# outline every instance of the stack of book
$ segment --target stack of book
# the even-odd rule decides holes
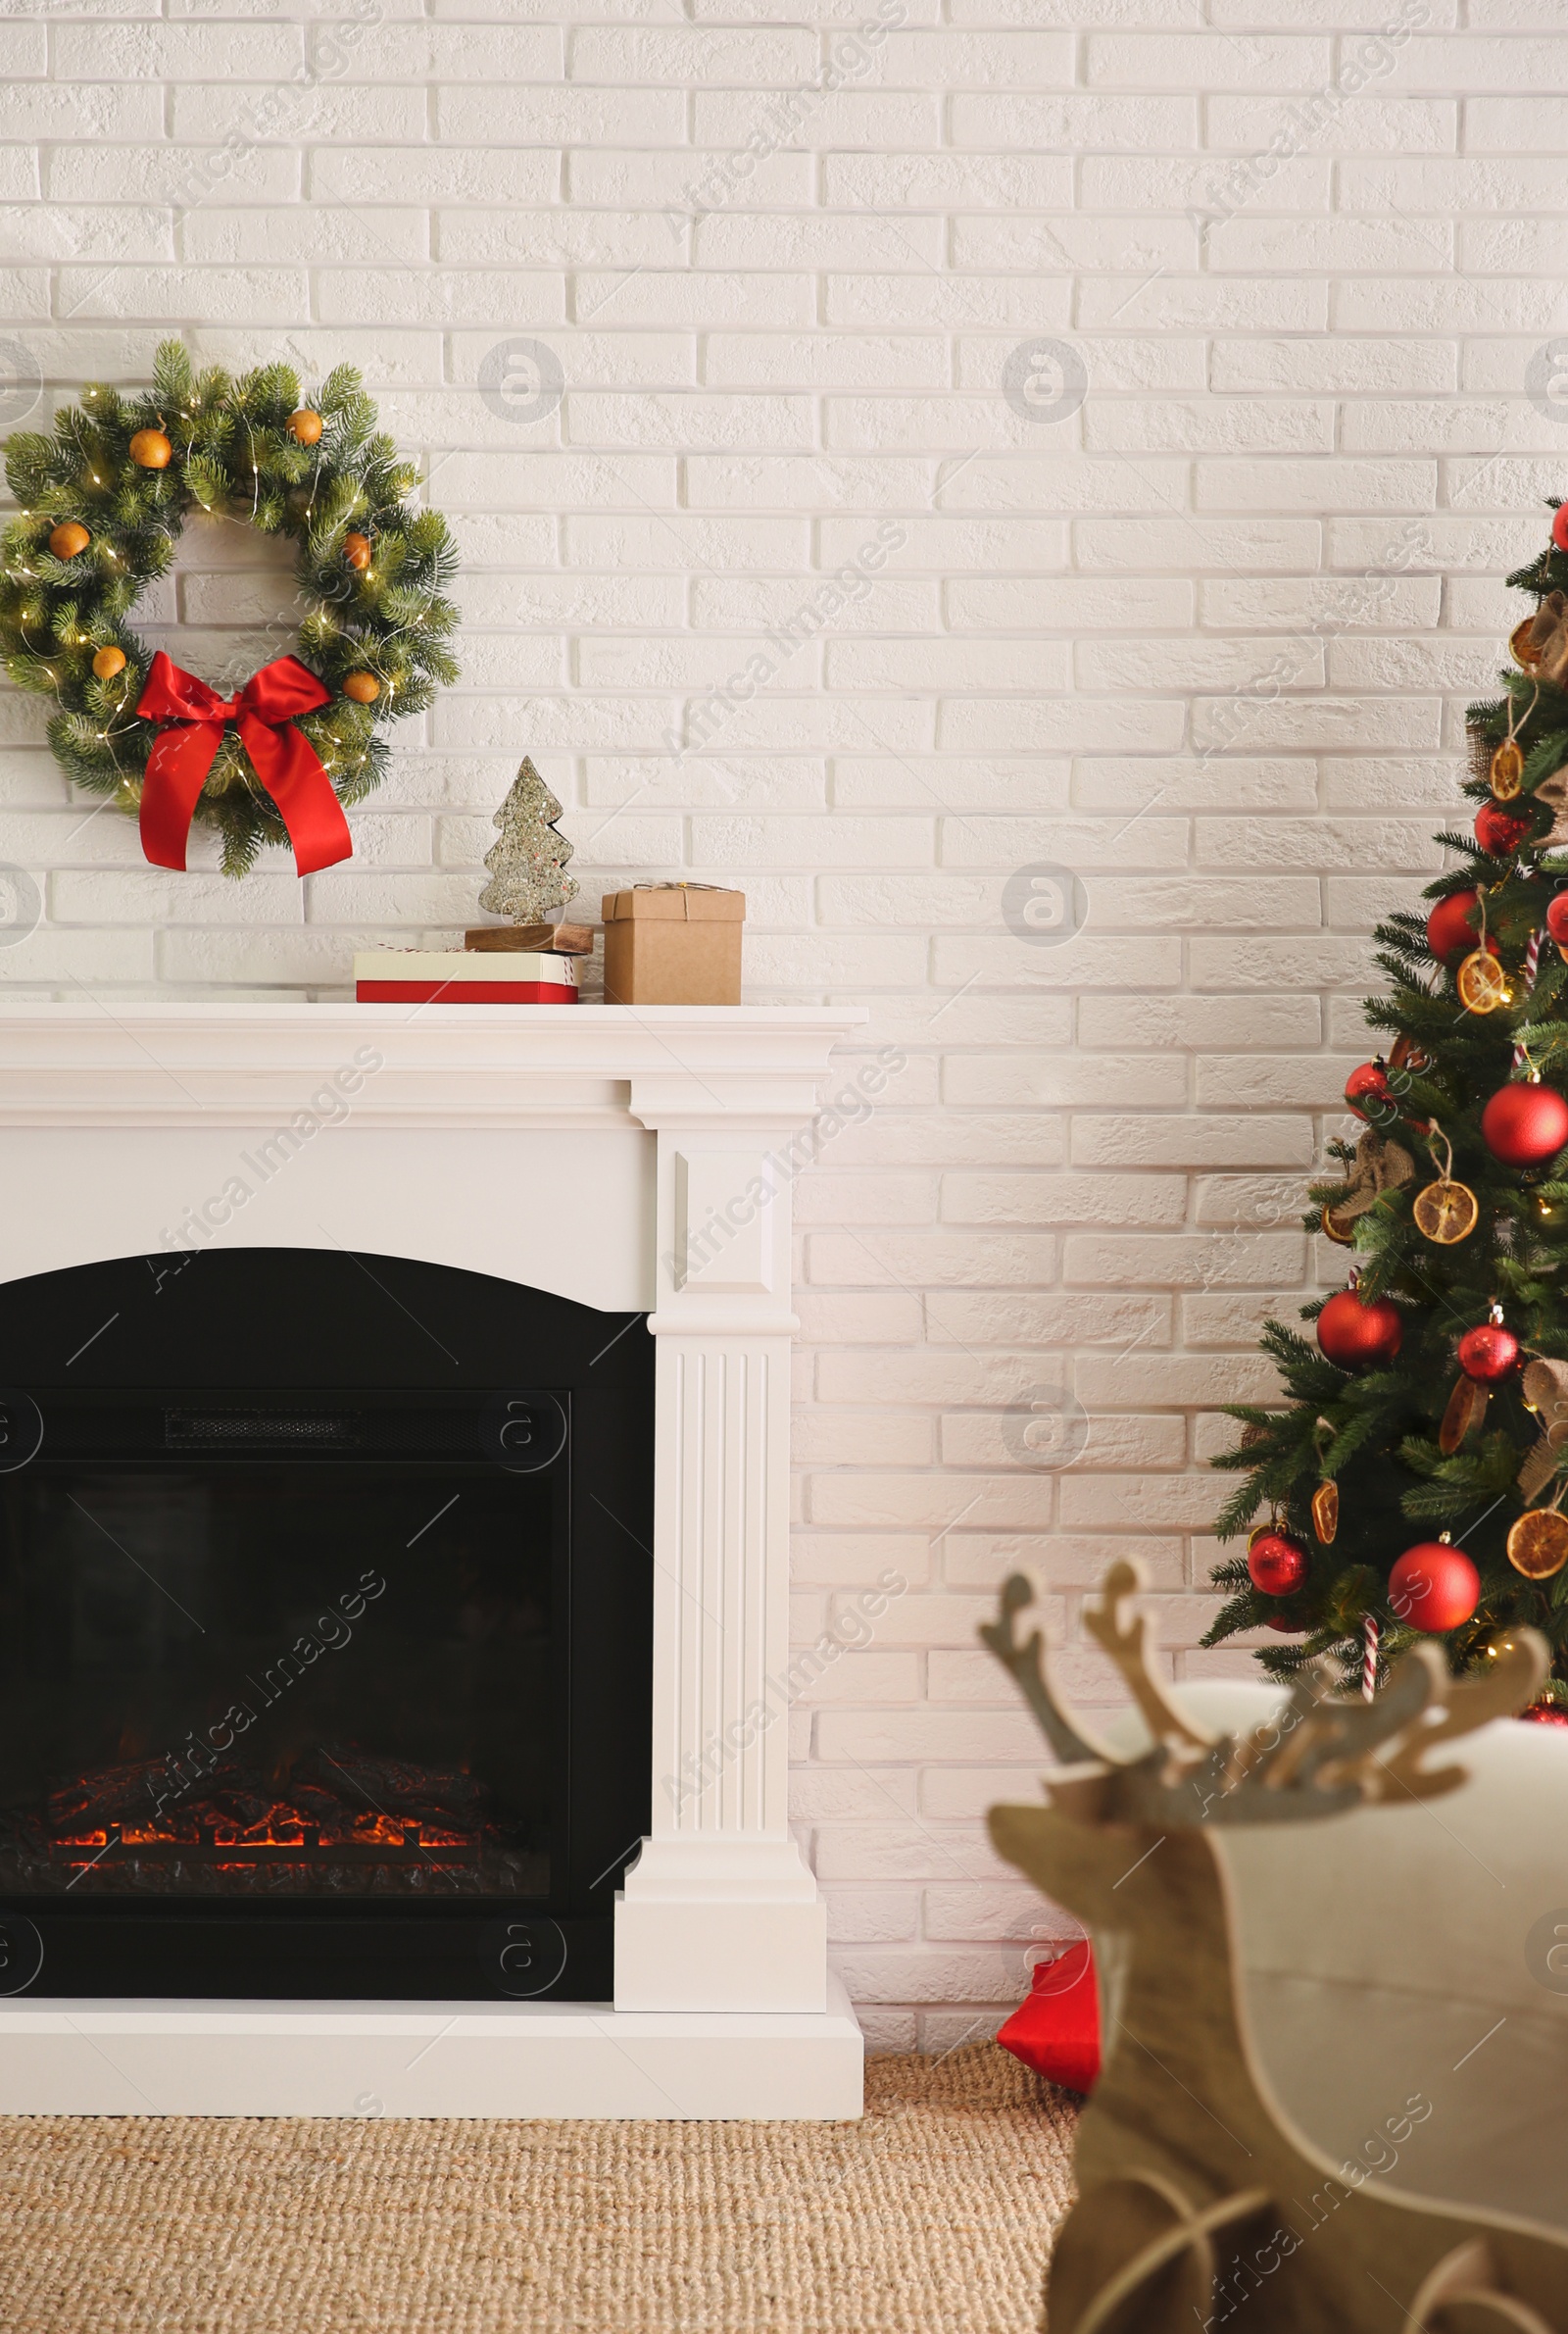
[[[576,957],[553,952],[504,952],[388,950],[355,954],[354,968],[357,1001],[361,1003],[500,1005],[539,1004],[565,1005],[577,1003],[578,979]]]
[[[514,1005],[520,1004],[576,1004],[578,992],[577,959],[592,956],[596,927],[564,923],[523,926],[485,926],[466,931],[463,951],[389,950],[357,954],[354,961],[357,1001],[364,1003]]]

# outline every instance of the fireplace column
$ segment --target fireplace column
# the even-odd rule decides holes
[[[790,1351],[797,1324],[791,1305],[791,1180],[807,1155],[800,1135],[816,1106],[815,1078],[793,1072],[737,1095],[731,1078],[709,1082],[672,1072],[634,1080],[632,1115],[657,1133],[657,1302],[648,1326],[658,1339],[655,1535],[652,1831],[626,1874],[615,1916],[616,2011],[822,2011],[826,2004],[825,1907],[787,1826]]]

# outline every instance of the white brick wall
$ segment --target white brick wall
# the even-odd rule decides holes
[[[278,866],[241,888],[146,869],[131,826],[69,796],[44,750],[37,702],[1,697],[0,852],[41,882],[45,920],[0,961],[13,995],[341,994],[356,944],[448,937],[470,917],[490,812],[526,748],[565,802],[587,907],[628,877],[684,873],[746,885],[753,996],[864,1001],[907,1065],[802,1183],[798,1631],[808,1643],[885,1571],[908,1584],[796,1713],[797,1814],[831,1898],[838,1958],[879,2042],[950,2043],[1017,1996],[1030,1942],[1064,1926],[989,1855],[978,1818],[996,1794],[1033,1787],[1040,1747],[972,1635],[1012,1563],[1039,1570],[1084,1695],[1109,1698],[1078,1611],[1107,1555],[1142,1549],[1179,1673],[1235,1668],[1244,1655],[1201,1656],[1217,1402],[1268,1388],[1251,1349],[1258,1316],[1334,1271],[1293,1220],[1354,1059],[1369,921],[1433,869],[1463,724],[1510,615],[1497,578],[1541,541],[1540,495],[1568,486],[1568,419],[1541,351],[1567,323],[1564,37],[1556,0],[40,0],[0,25],[3,328],[55,387],[143,375],[156,339],[181,326],[205,357],[358,363],[465,543],[466,676],[355,822],[356,862],[300,886]],[[190,528],[162,616],[191,661],[239,662],[288,597],[281,565],[236,529]],[[714,718],[710,695],[850,562],[863,562],[855,595],[748,700]],[[486,352],[512,337],[542,342],[565,380],[560,408],[528,422],[475,393]],[[1020,935],[1017,871],[1044,862],[1079,876],[1088,921],[1059,945]],[[1089,1437],[1068,1467],[1020,1464],[1021,1404],[1045,1387],[1082,1406]],[[1015,351],[1045,339],[1068,372],[1035,378]],[[667,744],[709,700],[706,749]]]

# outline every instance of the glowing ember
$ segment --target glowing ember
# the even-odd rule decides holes
[[[262,1890],[289,1894],[443,1890],[525,1895],[537,1889],[545,1860],[497,1820],[483,1790],[466,1771],[428,1769],[342,1745],[300,1754],[284,1776],[268,1781],[233,1756],[214,1760],[197,1783],[165,1761],[134,1761],[78,1776],[50,1793],[45,1820],[0,1815],[0,1883],[142,1893]]]

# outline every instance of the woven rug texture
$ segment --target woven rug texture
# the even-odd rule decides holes
[[[0,2117],[0,2327],[7,2334],[1025,2334],[1037,2325],[1050,2242],[1069,2204],[1074,2103],[986,2041],[933,2061],[903,2056],[868,2062],[866,2117],[857,2123]]]

